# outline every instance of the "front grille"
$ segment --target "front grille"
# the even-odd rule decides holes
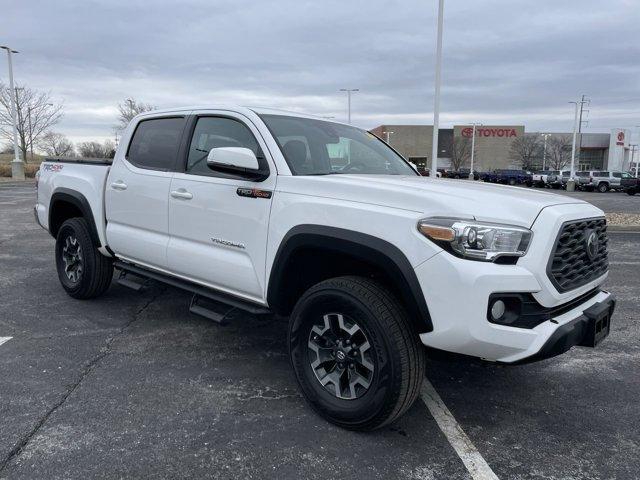
[[[558,291],[562,293],[582,286],[606,273],[608,269],[608,260],[606,222],[604,218],[596,218],[568,222],[563,224],[557,239],[548,264],[547,273],[550,279]],[[588,251],[588,240],[593,231],[597,240],[597,246],[591,250],[592,256]]]

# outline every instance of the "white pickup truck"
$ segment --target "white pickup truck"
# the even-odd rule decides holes
[[[313,408],[327,419],[346,428],[365,430],[382,426],[401,416],[418,396],[425,369],[425,346],[514,365],[563,353],[575,345],[594,346],[607,335],[616,300],[600,287],[608,273],[606,225],[603,212],[590,204],[567,197],[522,188],[420,177],[396,151],[370,133],[352,126],[299,114],[267,109],[220,107],[156,111],[136,116],[128,126],[112,162],[52,159],[41,164],[35,218],[56,239],[55,256],[59,280],[68,294],[81,300],[94,297],[108,290],[115,266],[123,284],[139,289],[142,279],[154,279],[192,292],[191,311],[223,322],[220,305],[230,305],[256,314],[273,312],[290,317],[288,340],[291,363],[302,392]]]

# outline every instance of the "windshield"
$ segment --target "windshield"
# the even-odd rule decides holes
[[[261,117],[277,141],[286,161],[294,175],[364,174],[401,175],[419,175],[416,171],[400,156],[374,135],[366,131],[354,127],[320,120],[278,115],[261,115]]]

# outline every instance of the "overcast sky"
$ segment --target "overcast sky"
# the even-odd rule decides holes
[[[320,0],[245,1],[237,0],[138,1],[134,0],[70,1],[0,0],[0,42],[20,51],[13,62],[16,82],[51,92],[55,101],[64,103],[65,116],[56,129],[77,141],[112,137],[119,102],[128,96],[163,107],[216,103],[269,106],[346,119],[346,98],[339,88],[359,88],[353,99],[353,124],[368,128],[385,123],[432,123],[434,58],[435,54],[437,0],[378,1]],[[445,17],[441,113],[442,126],[478,121],[487,124],[524,124],[527,131],[571,131],[574,112],[568,102],[586,93],[592,101],[585,131],[605,132],[614,127],[632,128],[640,123],[640,0],[575,1],[511,0],[495,1],[445,0]],[[0,59],[0,81],[7,82],[6,58]]]

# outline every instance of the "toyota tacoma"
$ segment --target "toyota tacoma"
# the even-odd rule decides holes
[[[293,371],[304,397],[324,418],[346,428],[368,430],[388,424],[407,411],[418,396],[425,371],[426,347],[508,364],[531,362],[563,353],[575,345],[594,347],[608,334],[616,300],[601,287],[608,274],[606,221],[601,210],[581,200],[523,188],[422,177],[393,149],[371,133],[352,126],[305,115],[268,109],[216,107],[150,111],[134,118],[124,132],[113,160],[49,159],[40,166],[35,220],[55,238],[55,261],[61,287],[74,299],[90,299],[106,292],[117,269],[120,283],[137,289],[149,278],[192,292],[190,311],[224,323],[223,304],[255,314],[274,313],[289,317],[288,348]]]

